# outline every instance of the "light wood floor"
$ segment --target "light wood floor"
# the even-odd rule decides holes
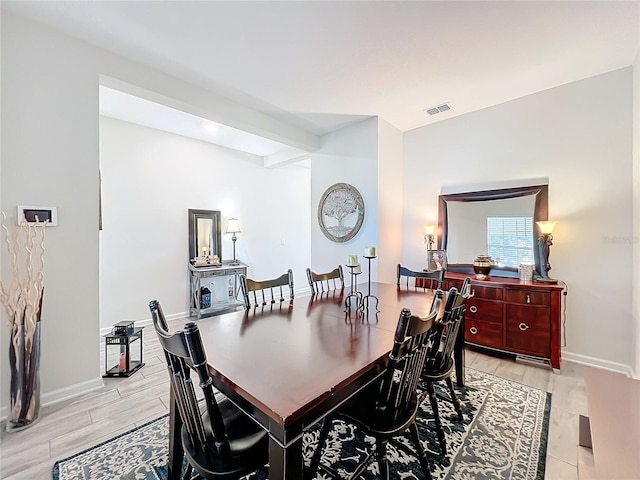
[[[0,478],[10,480],[50,480],[54,461],[67,457],[160,416],[168,411],[168,379],[162,351],[154,335],[148,334],[144,339],[144,367],[129,378],[105,378],[103,388],[68,401],[43,408],[38,423],[21,432],[7,433],[4,424],[0,425]],[[587,413],[583,371],[580,365],[564,361],[560,374],[554,374],[550,369],[519,363],[509,359],[502,359],[467,350],[467,366],[551,392],[552,402],[546,471],[546,480],[577,480],[578,415]],[[145,333],[152,333],[152,328],[147,328]]]

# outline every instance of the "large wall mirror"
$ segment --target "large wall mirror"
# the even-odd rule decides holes
[[[217,255],[222,259],[221,244],[221,212],[217,211],[189,209],[188,213],[189,221],[189,258],[190,260],[197,256],[210,255]]]
[[[538,244],[539,231],[535,222],[548,220],[548,185],[531,186],[439,195],[439,248],[447,250],[448,271],[463,273],[473,273],[473,262],[478,254],[490,254],[496,263],[491,270],[490,276],[509,277],[518,277],[518,263],[530,263],[534,265],[534,277],[545,276],[544,260]]]

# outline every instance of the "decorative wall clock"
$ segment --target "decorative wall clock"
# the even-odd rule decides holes
[[[319,225],[324,235],[329,239],[335,242],[346,242],[355,236],[358,232],[363,224],[365,208],[363,199],[357,189],[351,185],[344,183],[337,183],[328,188],[324,193],[319,203],[317,213]]]

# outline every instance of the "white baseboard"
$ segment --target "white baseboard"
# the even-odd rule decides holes
[[[66,387],[46,393],[42,394],[41,401],[41,407],[44,407],[68,400],[81,395],[103,387],[102,377],[98,377],[98,378]],[[7,406],[0,408],[0,420],[6,420],[8,412],[8,407]]]
[[[636,374],[631,366],[619,363],[580,354],[570,352],[562,351],[562,359],[585,365],[599,368],[611,371],[622,373],[631,378],[638,378]]]
[[[306,286],[306,287],[296,290],[295,290],[294,294],[295,292],[296,297],[301,296],[307,296],[311,295],[311,290],[309,285]]]

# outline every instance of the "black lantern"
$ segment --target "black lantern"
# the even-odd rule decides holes
[[[120,322],[113,326],[112,333],[105,335],[105,373],[102,377],[128,377],[144,366],[142,359],[142,347],[143,349],[142,335],[143,327],[135,327],[133,322]],[[138,340],[139,350],[139,354],[136,355],[135,348],[133,350],[131,345]],[[109,368],[109,359],[111,356],[111,363],[116,354],[117,356],[116,365]]]

